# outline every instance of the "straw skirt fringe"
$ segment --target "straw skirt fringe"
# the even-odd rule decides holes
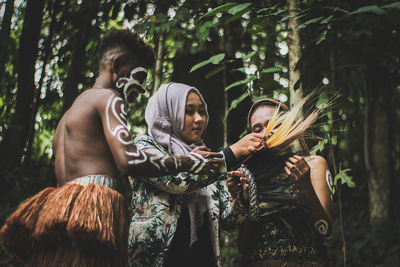
[[[0,232],[0,241],[5,248],[26,262],[28,266],[127,266],[128,220],[127,207],[124,197],[118,192],[105,186],[94,184],[84,186],[77,184],[68,184],[58,188],[49,187],[23,202],[18,208],[6,221]]]

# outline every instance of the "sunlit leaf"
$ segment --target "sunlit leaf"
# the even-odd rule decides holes
[[[360,8],[355,11],[351,12],[350,15],[352,14],[369,13],[374,13],[380,15],[384,14],[386,11],[383,9],[375,5],[370,5],[372,6],[365,6]]]
[[[244,67],[235,69],[231,70],[233,71],[239,71],[245,74],[246,74],[246,68]]]
[[[273,73],[282,71],[282,68],[278,67],[272,67],[262,70],[262,73]]]
[[[221,66],[213,70],[206,74],[205,78],[208,79],[213,76],[225,69],[225,66]]]
[[[245,3],[243,4],[237,5],[233,7],[228,10],[228,13],[234,15],[237,13],[242,11],[247,8],[252,4],[250,3]]]
[[[248,83],[251,79],[252,78],[246,78],[246,79],[235,82],[229,85],[225,88],[225,91],[227,91],[232,88],[236,86],[237,86]]]
[[[224,58],[225,57],[225,53],[222,53],[211,57],[210,58],[195,65],[191,68],[190,73],[206,65],[211,63],[213,64],[217,64],[221,62]]]
[[[325,146],[328,142],[328,141],[324,139],[325,140],[321,140],[316,144],[318,145],[316,145],[310,149],[310,153],[311,155],[315,155],[319,152],[322,152],[324,150]]]
[[[250,12],[250,10],[242,10],[242,11],[237,13],[226,21],[225,24],[227,24],[231,22],[242,18],[244,14]]]
[[[243,60],[244,62],[248,60],[250,58],[254,56],[258,51],[253,51],[251,52],[244,57]]]
[[[213,64],[217,64],[221,62],[225,57],[225,53],[223,53],[210,57],[209,61]]]
[[[353,180],[353,177],[347,174],[347,173],[352,170],[348,168],[348,169],[341,170],[335,177],[334,182],[334,184],[335,186],[340,179],[342,185],[343,184],[347,184],[347,186],[351,188],[355,187],[356,184],[355,183]]]
[[[206,60],[201,62],[195,65],[191,68],[190,73],[210,63],[211,63],[210,59],[208,59]]]
[[[235,3],[228,3],[223,5],[222,5],[213,9],[202,16],[199,18],[201,19],[205,17],[211,16],[224,11],[228,10],[234,6],[238,5]]]

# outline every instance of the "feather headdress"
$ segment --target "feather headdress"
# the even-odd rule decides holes
[[[282,112],[278,107],[274,112],[268,123],[264,133],[264,145],[269,148],[280,146],[280,147],[285,148],[298,138],[302,136],[311,125],[315,122],[318,117],[320,110],[316,109],[312,111],[307,115],[303,115],[303,108],[305,103],[309,99],[310,95],[309,95],[296,102],[290,110],[286,112]],[[271,131],[276,128],[278,129],[273,133]]]

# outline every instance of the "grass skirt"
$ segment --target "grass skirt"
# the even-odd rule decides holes
[[[0,232],[0,241],[5,248],[20,258],[30,266],[127,266],[127,258],[128,217],[125,199],[120,193],[106,186],[94,184],[85,186],[77,184],[68,184],[58,188],[49,187],[23,202],[18,208],[6,221]]]

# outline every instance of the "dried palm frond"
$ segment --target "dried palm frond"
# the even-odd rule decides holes
[[[319,115],[321,110],[318,108],[312,111],[307,115],[303,115],[305,102],[310,98],[311,94],[299,100],[293,105],[290,111],[286,112],[280,112],[279,109],[276,109],[269,121],[266,128],[264,135],[265,136],[264,145],[269,148],[275,147],[279,146],[284,148],[291,144],[292,142],[304,134],[307,129],[315,122]],[[278,129],[273,133],[271,131],[276,128]]]

